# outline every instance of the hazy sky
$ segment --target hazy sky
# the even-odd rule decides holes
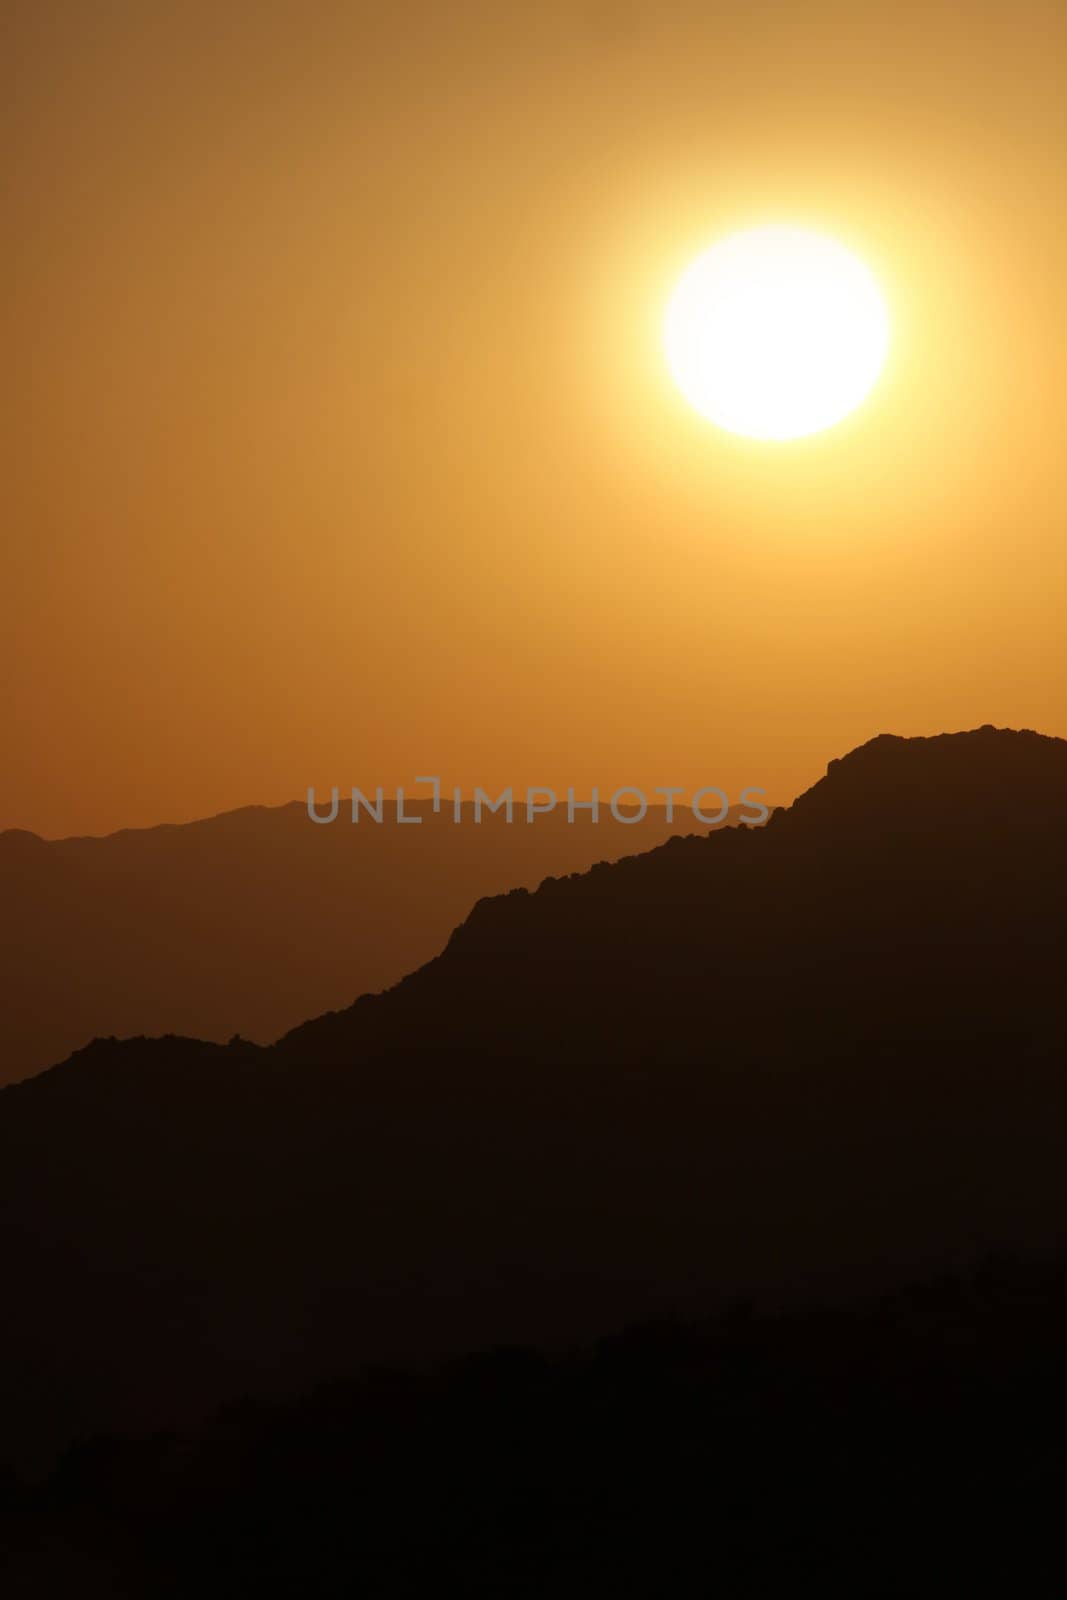
[[[1,822],[50,834],[107,830],[299,797],[310,783],[389,787],[429,771],[461,785],[761,784],[786,801],[837,755],[878,732],[925,733],[995,722],[1067,735],[1065,476],[1067,13],[1057,4],[708,4],[368,5],[260,0],[9,0],[2,39],[8,409],[0,592]],[[672,387],[659,344],[665,299],[690,258],[730,229],[776,219],[812,224],[854,248],[880,278],[893,315],[893,351],[880,387],[850,420],[821,436],[784,445],[733,440],[701,419]]]

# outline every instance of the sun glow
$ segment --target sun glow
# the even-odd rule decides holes
[[[676,287],[667,310],[664,333],[667,361],[680,390],[700,413],[727,431],[759,439],[784,440],[814,433],[834,425],[859,405],[877,380],[889,345],[889,321],[885,302],[871,273],[854,255],[828,237],[794,227],[774,225],[739,233],[715,245],[692,264]]]

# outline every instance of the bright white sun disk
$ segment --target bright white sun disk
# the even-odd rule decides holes
[[[793,226],[760,227],[728,238],[698,257],[679,282],[668,305],[664,338],[669,367],[682,393],[707,419],[732,432],[760,439],[783,440],[818,432],[841,420],[865,399],[882,369],[889,343],[889,321],[885,302],[871,273],[855,256],[831,239]]]

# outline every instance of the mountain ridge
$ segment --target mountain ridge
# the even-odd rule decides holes
[[[802,819],[805,828],[830,817],[842,843],[875,818],[883,825],[890,820],[899,834],[907,838],[930,823],[931,815],[957,829],[986,824],[991,819],[987,811],[969,816],[961,803],[966,797],[966,787],[993,753],[1010,748],[1014,760],[1025,750],[1024,774],[1047,776],[1053,761],[1065,788],[1062,796],[1052,799],[1047,815],[1067,818],[1063,807],[1067,789],[1067,740],[1026,730],[1001,729],[987,723],[978,728],[930,736],[877,735],[841,757],[829,760],[825,774],[788,806],[775,808],[765,829],[736,828],[733,834],[762,831],[769,842],[777,842]],[[477,898],[466,917],[452,928],[440,950],[414,970],[402,974],[378,991],[359,994],[349,1006],[329,1010],[299,1023],[262,1048],[287,1053],[298,1044],[305,1045],[311,1031],[357,1012],[366,1015],[376,1001],[397,994],[428,969],[440,970],[441,961],[462,952],[499,941],[502,930],[530,908],[545,905],[559,895],[582,894],[579,885],[586,881],[617,882],[633,862],[632,875],[647,873],[645,862],[672,851],[673,878],[682,864],[706,866],[709,831],[673,835],[652,848],[611,861],[599,861],[577,871],[546,875],[532,888],[520,885]],[[924,791],[924,815],[909,822],[910,810],[898,802],[920,775],[915,769],[934,763],[942,779],[946,773],[941,756],[966,757],[952,772],[954,783]],[[903,757],[912,771],[894,774],[891,807],[856,804],[872,798],[871,776],[885,786],[887,756],[896,764]],[[298,801],[284,808],[244,808],[240,810],[303,809]],[[1027,793],[1025,804],[1032,808],[1035,796]],[[839,798],[848,797],[846,806],[838,808]],[[993,813],[999,818],[1005,814],[998,806]],[[735,837],[726,848],[737,849]],[[429,801],[420,803],[428,815]]]
[[[476,898],[487,893],[646,847],[695,821],[681,816],[669,824],[662,806],[635,825],[545,816],[529,827],[488,815],[475,827],[470,802],[460,825],[425,801],[410,806],[422,825],[395,827],[389,801],[382,821],[315,826],[299,801],[280,807],[247,807],[190,823],[55,840],[12,829],[0,836],[0,1082],[45,1069],[93,1036],[181,1033],[223,1041],[238,1031],[265,1044],[311,1016],[388,986],[433,955]]]
[[[270,1047],[168,1038],[103,1041],[0,1097],[0,1239],[9,1309],[0,1331],[0,1403],[13,1449],[46,1451],[90,1426],[161,1425],[246,1389],[265,1394],[375,1361],[432,1359],[492,1343],[571,1341],[667,1310],[698,1315],[737,1296],[801,1300],[826,1283],[891,1282],[998,1250],[1054,1249],[1067,1231],[1067,742],[979,731],[919,745],[885,743],[829,770],[822,791],[766,827],[690,837],[523,892],[483,898],[433,958],[386,991],[305,1023]],[[847,826],[853,791],[873,802],[860,827]],[[1017,815],[1019,791],[1037,786],[1025,827]]]

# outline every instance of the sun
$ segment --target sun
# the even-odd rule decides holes
[[[819,432],[839,422],[863,401],[879,377],[889,345],[889,313],[876,281],[864,264],[837,242],[810,230],[771,224],[725,238],[695,260],[675,287],[665,316],[664,341],[669,367],[682,393],[707,419],[733,433],[764,440],[785,440]]]

